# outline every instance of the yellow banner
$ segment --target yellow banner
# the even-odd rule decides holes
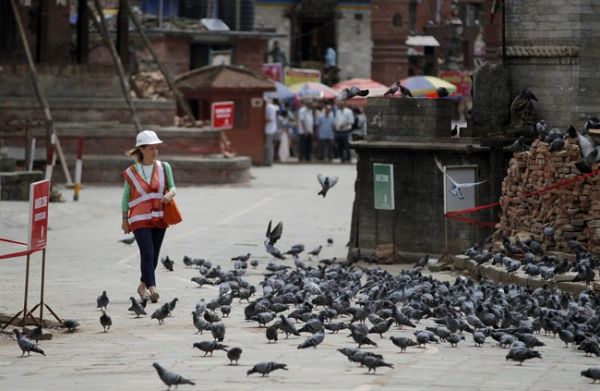
[[[320,82],[321,78],[321,71],[312,69],[290,68],[286,68],[284,72],[284,85],[290,86],[298,83],[311,82]]]

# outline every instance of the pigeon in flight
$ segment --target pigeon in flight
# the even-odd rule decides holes
[[[333,187],[334,187],[338,180],[338,177],[333,176],[333,177],[324,176],[320,174],[318,174],[317,178],[322,188],[317,194],[323,196],[321,197],[325,198],[328,191]]]
[[[389,88],[383,96],[394,96],[399,90],[401,93],[402,97],[410,97],[412,98],[413,96],[410,90],[402,85],[401,85],[400,81],[397,81],[396,83]]]
[[[158,375],[163,382],[167,385],[169,390],[172,385],[178,386],[183,384],[196,385],[193,381],[186,379],[179,375],[169,371],[158,364],[155,361],[152,365],[157,371]]]
[[[270,245],[274,245],[281,237],[283,229],[283,223],[280,221],[272,230],[272,221],[269,221],[266,234],[268,244]]]
[[[44,351],[35,344],[21,333],[18,329],[13,329],[14,334],[15,333],[17,340],[19,346],[22,351],[22,356],[27,352],[29,356],[32,351],[41,354],[45,356]]]
[[[135,240],[135,237],[133,236],[122,239],[118,241],[127,245],[131,245]]]
[[[254,373],[260,373],[263,377],[268,376],[270,372],[278,369],[287,370],[287,364],[272,362],[263,362],[255,365],[249,370],[247,372],[247,376]]]
[[[351,86],[350,88],[344,88],[336,97],[336,102],[342,102],[350,99],[356,96],[366,96],[370,93],[368,89],[362,90],[359,88],[355,86]]]
[[[575,164],[579,171],[583,173],[589,173],[592,171],[591,166],[600,160],[600,147],[595,147],[592,141],[587,137],[576,131],[581,154],[583,159]]]
[[[454,180],[451,176],[446,173],[440,161],[439,161],[436,156],[435,161],[436,165],[443,174],[453,185],[450,191],[451,194],[460,199],[464,199],[464,195],[462,193],[461,189],[472,187],[483,183],[487,181],[487,180],[477,182],[473,183],[459,183]]]

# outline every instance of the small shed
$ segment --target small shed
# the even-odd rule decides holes
[[[176,78],[176,83],[189,103],[197,119],[206,121],[211,119],[211,104],[217,102],[230,101],[234,102],[234,117],[232,129],[223,130],[230,141],[235,152],[240,155],[249,156],[254,164],[259,165],[264,164],[264,153],[265,137],[264,133],[265,121],[265,107],[263,97],[264,92],[275,90],[275,84],[261,76],[257,75],[247,68],[228,65],[200,67]]]

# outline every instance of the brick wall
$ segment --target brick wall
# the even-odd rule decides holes
[[[264,60],[266,45],[266,40],[263,38],[238,38],[233,41],[234,50],[232,62],[237,65],[242,65],[256,73],[258,75],[262,75],[263,73],[262,67]]]
[[[530,87],[539,99],[534,105],[540,117],[546,120],[551,127],[566,127],[571,123],[581,125],[583,120],[590,115],[597,115],[600,102],[600,93],[593,86],[598,82],[597,67],[600,54],[597,43],[600,36],[600,3],[593,0],[533,0],[524,2],[519,0],[506,0],[506,44],[508,48],[508,62],[510,69],[512,96],[518,94],[522,88]],[[565,47],[572,48],[570,54],[530,54],[534,50],[546,52],[553,47]],[[517,54],[511,53],[510,48],[519,46],[527,49]]]
[[[373,79],[389,85],[396,81],[408,76],[408,70],[407,49],[405,44],[408,34],[408,25],[407,20],[409,0],[373,0],[371,4],[371,26],[373,45],[371,71]],[[400,15],[402,23],[396,27],[393,23],[394,15]]]
[[[285,34],[286,38],[279,38],[273,39],[268,42],[268,51],[272,48],[274,41],[278,41],[281,49],[285,54],[289,62],[290,58],[290,40],[291,22],[289,18],[285,17],[285,13],[288,9],[289,6],[284,4],[256,4],[255,13],[255,29],[274,29],[276,33]]]

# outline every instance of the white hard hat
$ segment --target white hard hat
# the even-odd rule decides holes
[[[138,133],[136,139],[136,147],[147,145],[158,144],[163,143],[163,141],[159,139],[156,133],[152,130],[145,130]]]

